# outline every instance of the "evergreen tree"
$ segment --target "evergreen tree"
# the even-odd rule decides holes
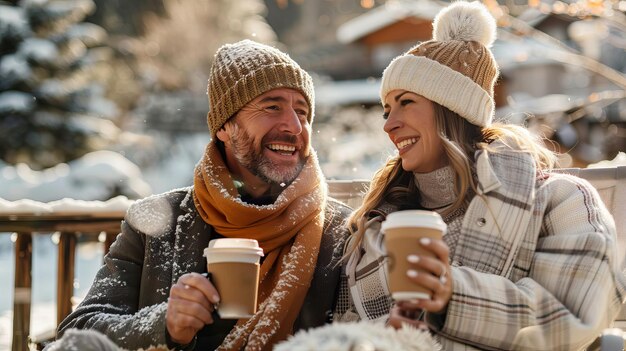
[[[105,97],[105,88],[96,80],[98,68],[110,58],[111,51],[103,45],[107,33],[100,27],[82,20],[95,9],[92,0],[23,0],[16,3],[0,2],[0,158],[4,161],[13,164],[20,162],[28,163],[32,168],[44,168],[79,157],[90,151],[101,148],[114,141],[119,132],[112,120],[117,114],[117,107]]]

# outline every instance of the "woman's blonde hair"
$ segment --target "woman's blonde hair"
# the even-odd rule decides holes
[[[466,206],[477,192],[475,174],[475,152],[480,149],[498,153],[497,149],[490,148],[490,144],[497,140],[505,144],[509,149],[532,154],[537,170],[545,170],[553,168],[556,163],[557,156],[544,146],[541,139],[522,126],[500,123],[494,123],[487,127],[480,127],[472,124],[454,112],[439,104],[432,102],[435,110],[435,123],[442,141],[445,154],[455,174],[454,184],[455,192],[458,196],[453,204],[444,211],[444,215],[452,212],[461,207]],[[421,208],[419,191],[415,182],[413,172],[403,170],[401,160],[398,155],[388,159],[384,165],[375,174],[365,195],[361,206],[354,211],[348,219],[348,226],[354,238],[345,253],[344,257],[348,257],[360,244],[366,229],[370,212],[385,203],[392,205],[398,210]]]

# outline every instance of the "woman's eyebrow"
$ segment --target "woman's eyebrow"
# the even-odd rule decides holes
[[[397,103],[399,99],[405,94],[409,93],[409,91],[405,91],[401,93],[397,95],[394,99]]]

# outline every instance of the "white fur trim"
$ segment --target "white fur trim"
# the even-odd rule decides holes
[[[398,89],[408,90],[440,104],[457,113],[473,124],[483,127],[491,124],[493,117],[495,104],[493,100],[485,90],[468,77],[448,67],[426,57],[410,55],[404,55],[394,59],[383,73],[380,95],[382,103],[390,91]]]
[[[481,2],[468,2],[460,1],[453,3],[439,12],[434,21],[433,26],[433,39],[437,41],[447,41],[454,40],[479,42],[488,48],[491,47],[496,37],[497,24],[494,18],[486,7]]]

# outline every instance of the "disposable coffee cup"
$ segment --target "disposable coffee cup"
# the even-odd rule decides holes
[[[264,251],[258,246],[258,242],[254,239],[222,238],[212,240],[204,251],[207,261],[207,270],[211,275],[211,279],[220,296],[220,302],[216,309],[221,319],[236,319],[249,318],[256,314],[258,290],[260,259]]]
[[[392,298],[396,300],[431,299],[431,291],[415,284],[407,277],[407,271],[415,268],[408,263],[407,257],[412,254],[435,257],[430,251],[423,249],[419,242],[421,238],[441,239],[446,230],[447,226],[438,213],[430,211],[416,210],[407,210],[390,213],[381,225],[381,229],[384,234],[384,240],[386,251],[386,258],[388,274],[388,283]]]

